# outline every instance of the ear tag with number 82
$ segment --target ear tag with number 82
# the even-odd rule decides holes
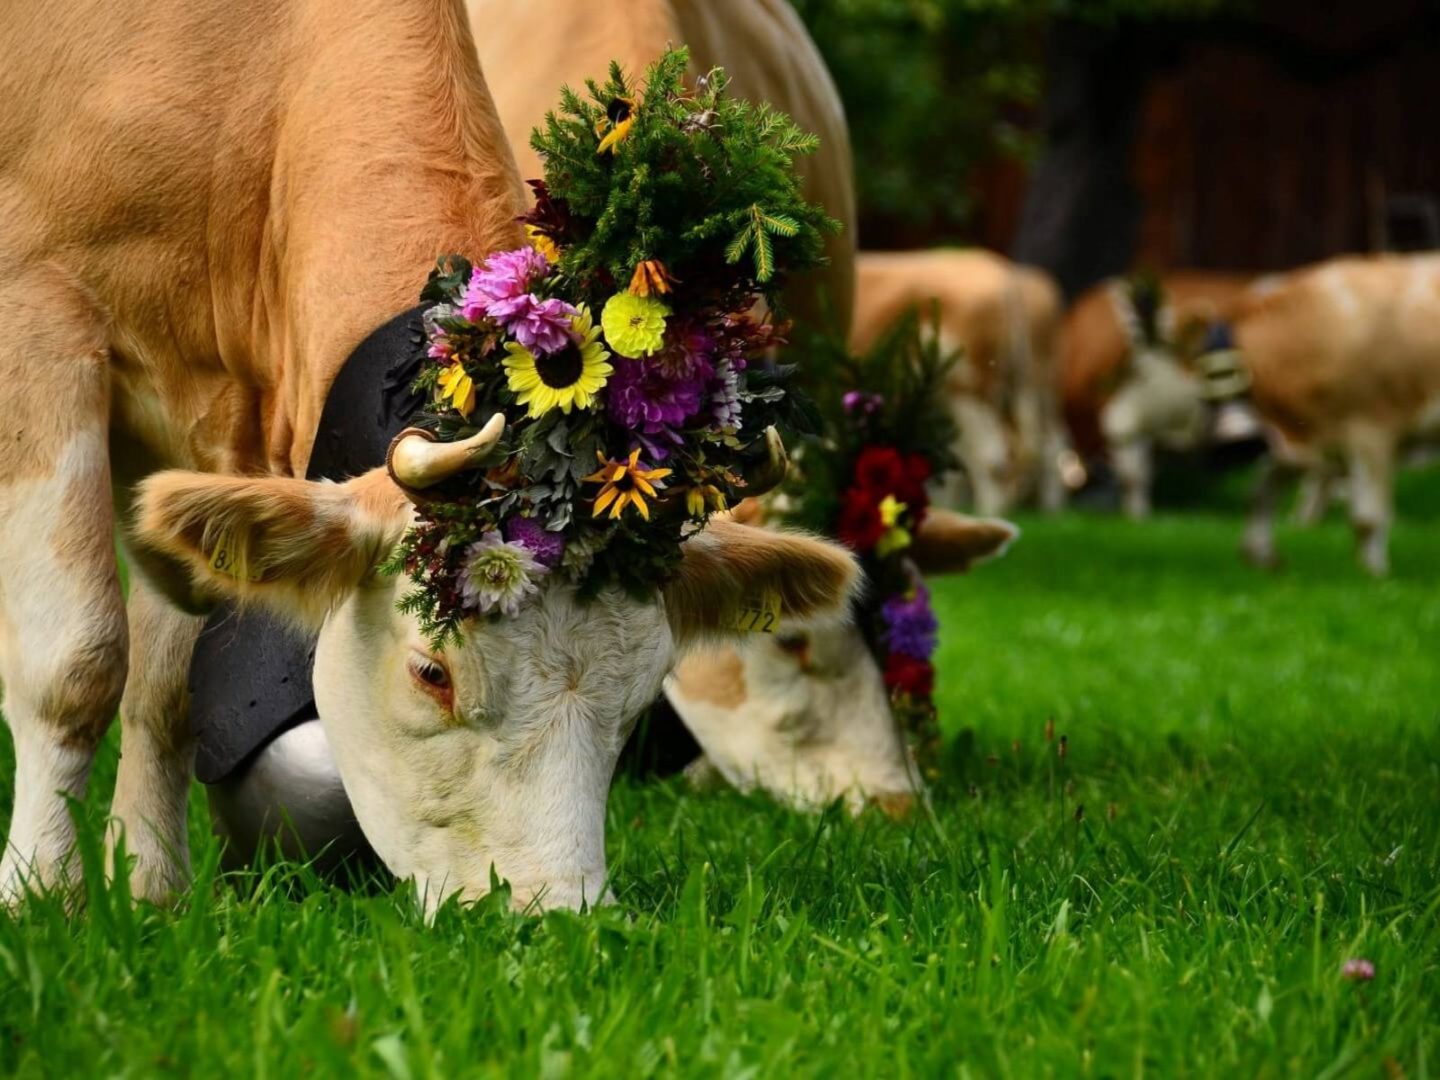
[[[221,536],[209,560],[209,567],[217,573],[234,578],[242,577],[237,545],[232,544],[230,535]],[[249,582],[258,582],[262,578],[259,569],[254,569],[243,575]]]

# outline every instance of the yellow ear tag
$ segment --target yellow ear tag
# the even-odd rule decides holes
[[[211,555],[208,566],[215,572],[228,577],[237,578],[241,577],[238,545],[233,544],[231,537],[227,534],[220,539]],[[261,572],[254,568],[244,575],[247,580],[253,583],[261,580]]]
[[[779,626],[781,609],[779,593],[773,589],[766,589],[759,593],[745,598],[737,609],[729,625],[731,629],[743,632],[766,633],[775,633]]]

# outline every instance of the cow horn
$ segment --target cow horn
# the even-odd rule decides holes
[[[764,462],[745,474],[746,483],[745,492],[746,497],[756,497],[772,490],[780,485],[786,477],[789,461],[783,441],[775,427],[771,426],[766,428],[764,435],[767,453]]]
[[[426,489],[462,471],[484,466],[502,436],[505,426],[504,414],[496,412],[480,431],[466,439],[447,442],[438,441],[432,433],[416,428],[408,428],[400,432],[391,443],[387,457],[387,467],[392,478],[404,489],[417,491]]]

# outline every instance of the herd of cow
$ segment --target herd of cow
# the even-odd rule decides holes
[[[718,521],[688,543],[678,576],[650,603],[609,593],[586,603],[557,585],[517,618],[477,626],[442,656],[431,655],[414,619],[396,610],[397,579],[375,571],[412,518],[412,504],[382,466],[340,484],[303,480],[330,387],[349,356],[377,328],[408,308],[438,253],[480,254],[521,244],[522,179],[540,172],[527,139],[562,85],[600,74],[612,58],[638,73],[672,41],[689,45],[696,74],[724,64],[738,93],[774,102],[821,137],[821,152],[804,162],[806,192],[845,224],[825,272],[791,290],[795,315],[853,315],[853,341],[862,348],[907,307],[936,301],[940,335],[965,353],[949,387],[967,486],[981,514],[999,514],[1026,497],[1057,509],[1079,468],[1071,443],[1102,439],[1134,514],[1146,511],[1152,446],[1193,446],[1208,433],[1212,382],[1196,369],[1190,321],[1229,326],[1231,366],[1265,423],[1271,452],[1246,549],[1268,561],[1275,485],[1285,470],[1307,468],[1321,485],[1334,455],[1349,464],[1351,510],[1368,568],[1384,571],[1393,461],[1403,442],[1440,425],[1440,259],[1352,259],[1260,282],[1175,277],[1149,334],[1121,288],[1106,286],[1076,303],[1067,317],[1048,277],[984,252],[856,255],[850,147],[838,94],[787,0],[386,0],[155,0],[137,9],[95,0],[11,0],[0,40],[0,363],[10,417],[0,468],[0,670],[18,767],[0,891],[58,884],[76,871],[69,798],[83,795],[96,747],[119,708],[122,750],[112,813],[126,840],[135,895],[160,899],[188,878],[186,811],[194,751],[187,715],[187,669],[205,609],[238,594],[315,632],[314,691],[324,737],[366,838],[396,875],[415,880],[428,902],[486,892],[494,869],[511,881],[516,901],[575,906],[603,895],[605,796],[634,718],[666,688],[721,774],[807,804],[838,794],[897,807],[917,786],[873,661],[843,616],[858,584],[853,557],[835,543],[738,521]],[[916,551],[953,570],[1001,551],[1015,533],[1005,522],[938,514]],[[722,615],[733,596],[770,590],[803,643],[732,638]],[[252,583],[216,571],[216,546],[242,532],[266,573]],[[444,723],[414,683],[418,664],[443,670],[457,704]],[[114,536],[134,574],[123,596]]]

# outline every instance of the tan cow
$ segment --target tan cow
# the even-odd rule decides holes
[[[475,255],[519,242],[520,184],[458,0],[154,0],[138,7],[91,0],[10,0],[0,27],[0,359],[8,421],[0,475],[0,670],[17,759],[15,802],[0,889],[61,882],[75,871],[67,796],[82,796],[96,745],[121,704],[122,755],[113,811],[127,832],[136,894],[158,898],[184,881],[190,750],[183,681],[199,620],[167,604],[155,590],[195,608],[214,595],[239,595],[319,628],[314,684],[320,715],[366,836],[396,874],[416,881],[427,901],[487,891],[492,867],[513,882],[516,900],[576,905],[604,893],[604,806],[610,773],[632,718],[657,695],[679,648],[718,629],[735,594],[772,587],[800,615],[842,608],[855,575],[852,559],[831,544],[722,525],[688,543],[677,579],[650,603],[609,592],[586,605],[556,582],[516,618],[471,626],[463,645],[435,653],[395,601],[405,582],[374,571],[413,516],[405,496],[382,468],[340,485],[300,480],[335,373],[370,331],[411,306],[435,255],[453,250]],[[127,625],[113,544],[112,496],[138,576]],[[257,581],[230,578],[210,565],[222,544],[247,553]]]
[[[889,253],[865,252],[858,256],[856,306],[851,335],[852,346],[863,354],[905,311],[937,302],[943,345],[964,348],[964,356],[951,378],[950,400],[959,435],[957,451],[980,514],[1000,514],[1034,491],[1045,509],[1059,509],[1066,498],[1060,468],[1066,445],[1056,394],[1060,296],[1049,276],[984,250],[938,250]],[[959,493],[949,492],[947,501],[955,501]]]
[[[1154,447],[1183,451],[1198,448],[1207,434],[1204,378],[1194,365],[1208,325],[1229,319],[1254,275],[1181,271],[1159,275],[1160,306],[1155,315],[1156,339],[1147,338],[1126,282],[1118,278],[1096,286],[1078,298],[1065,320],[1062,389],[1065,415],[1076,444],[1084,453],[1106,452],[1121,484],[1123,510],[1133,518],[1150,514]]]
[[[1393,477],[1397,452],[1406,441],[1440,436],[1440,255],[1338,258],[1286,276],[1281,282],[1253,290],[1236,315],[1234,335],[1251,378],[1254,401],[1272,431],[1272,460],[1263,471],[1243,546],[1248,557],[1266,566],[1275,562],[1273,526],[1277,488],[1284,474],[1297,468],[1321,473],[1327,456],[1338,456],[1346,466],[1350,485],[1350,512],[1362,565],[1377,576],[1388,570],[1388,535],[1393,516]]]
[[[523,178],[542,176],[541,162],[529,143],[530,132],[554,106],[556,89],[564,83],[582,91],[586,77],[604,82],[610,60],[617,59],[630,77],[638,79],[669,45],[686,45],[691,51],[691,73],[698,77],[717,65],[725,68],[736,96],[771,103],[791,115],[801,128],[820,136],[819,152],[797,161],[807,199],[820,204],[845,227],[826,242],[830,266],[796,281],[785,293],[794,315],[801,319],[833,318],[837,326],[847,326],[854,289],[855,200],[850,142],[840,97],[821,55],[788,0],[467,0],[482,63],[505,130],[510,137]]]
[[[692,776],[714,774],[742,790],[761,789],[799,809],[817,809],[842,796],[853,813],[872,802],[894,817],[906,813],[924,785],[893,715],[879,665],[859,630],[845,621],[783,626],[776,635],[757,634],[744,644],[694,652],[683,660],[665,686],[668,698],[701,747],[705,756],[692,767]],[[912,555],[926,574],[960,572],[1002,554],[1020,532],[1004,520],[971,518],[933,507],[917,531]],[[763,525],[763,511],[749,500],[736,513],[755,525]]]

